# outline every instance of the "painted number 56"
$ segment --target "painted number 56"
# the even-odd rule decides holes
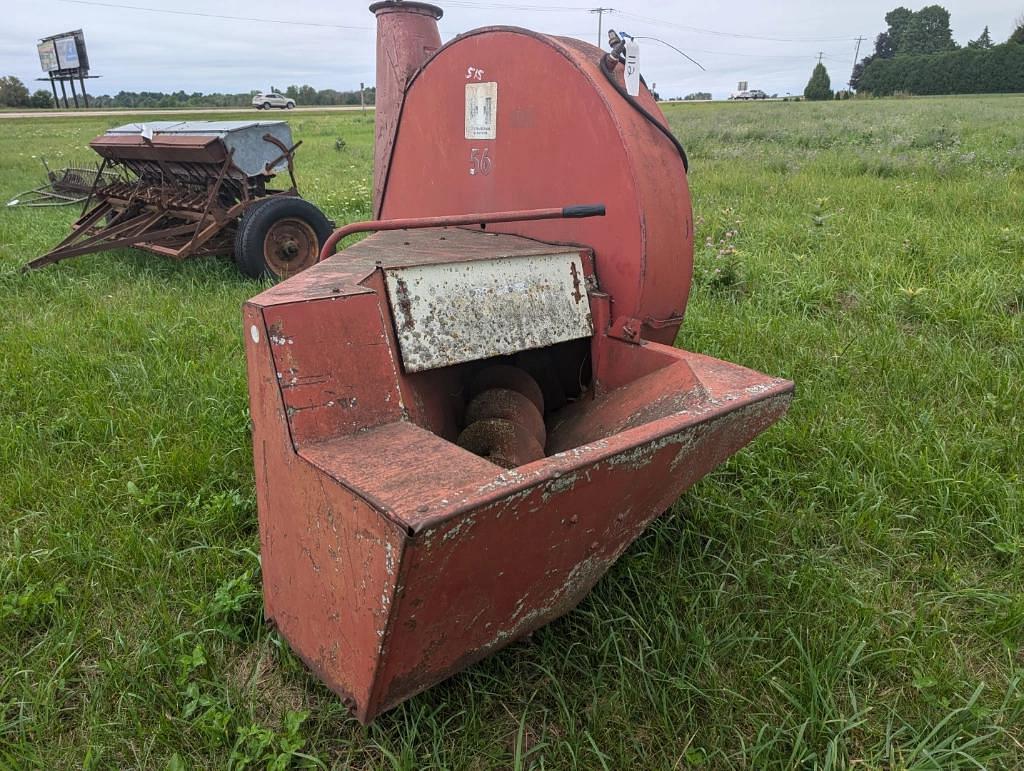
[[[492,160],[489,155],[489,148],[472,148],[470,156],[471,166],[469,170],[470,175],[476,175],[478,174],[487,175],[491,172],[492,166]]]

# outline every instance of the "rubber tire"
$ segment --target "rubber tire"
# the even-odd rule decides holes
[[[295,108],[295,104],[292,102],[290,102],[286,104],[285,109],[290,110]]]
[[[234,245],[234,258],[239,271],[250,278],[280,278],[267,267],[264,256],[264,242],[269,228],[280,219],[291,218],[300,219],[307,223],[316,234],[320,249],[333,231],[333,225],[318,207],[302,198],[290,196],[273,196],[256,203],[245,212],[239,222]]]
[[[267,110],[271,108],[271,104],[268,102],[264,102],[262,106],[262,109]]]

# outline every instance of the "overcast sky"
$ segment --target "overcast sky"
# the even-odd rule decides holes
[[[33,82],[41,75],[35,45],[38,38],[77,28],[83,28],[93,73],[103,77],[88,84],[91,93],[134,91],[238,92],[307,83],[315,87],[351,90],[374,81],[374,22],[366,3],[353,0],[222,0],[214,3],[195,0],[4,0],[0,33],[0,75],[14,74],[34,89],[48,85]],[[604,25],[639,35],[658,37],[687,53],[706,67],[705,73],[665,45],[642,40],[641,63],[645,77],[665,98],[704,90],[723,98],[742,80],[769,93],[801,93],[820,51],[836,88],[849,79],[858,35],[865,37],[860,56],[870,52],[875,35],[885,28],[884,16],[898,0],[866,0],[829,3],[821,0],[737,0],[732,3],[627,1],[602,0],[616,11],[604,15]],[[439,29],[445,42],[456,34],[482,25],[505,24],[596,41],[598,19],[585,1],[556,6],[533,0],[456,0],[438,3],[446,10]],[[1013,20],[1024,12],[1024,0],[952,0],[944,4],[951,12],[954,38],[963,45],[989,26],[994,42],[1004,42],[1013,29]],[[304,25],[190,16],[182,12],[300,22]]]

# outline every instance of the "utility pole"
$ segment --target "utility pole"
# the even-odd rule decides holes
[[[856,44],[857,42],[853,64],[854,68],[855,68],[859,60],[859,52],[861,45],[865,40],[864,36],[859,36],[856,40]],[[848,86],[852,89],[853,85],[852,80],[852,70],[851,72],[851,79],[848,83]]]
[[[602,28],[603,14],[614,12],[615,9],[611,8],[602,8],[598,8],[590,9],[589,12],[593,14],[597,13],[599,21],[598,25],[597,44],[599,48],[602,47]]]

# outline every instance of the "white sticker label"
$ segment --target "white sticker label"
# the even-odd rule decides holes
[[[465,84],[465,139],[496,139],[497,82],[483,82]]]
[[[627,40],[625,44],[625,53],[626,57],[625,66],[625,82],[627,93],[632,96],[638,96],[640,92],[639,44],[633,40]]]

